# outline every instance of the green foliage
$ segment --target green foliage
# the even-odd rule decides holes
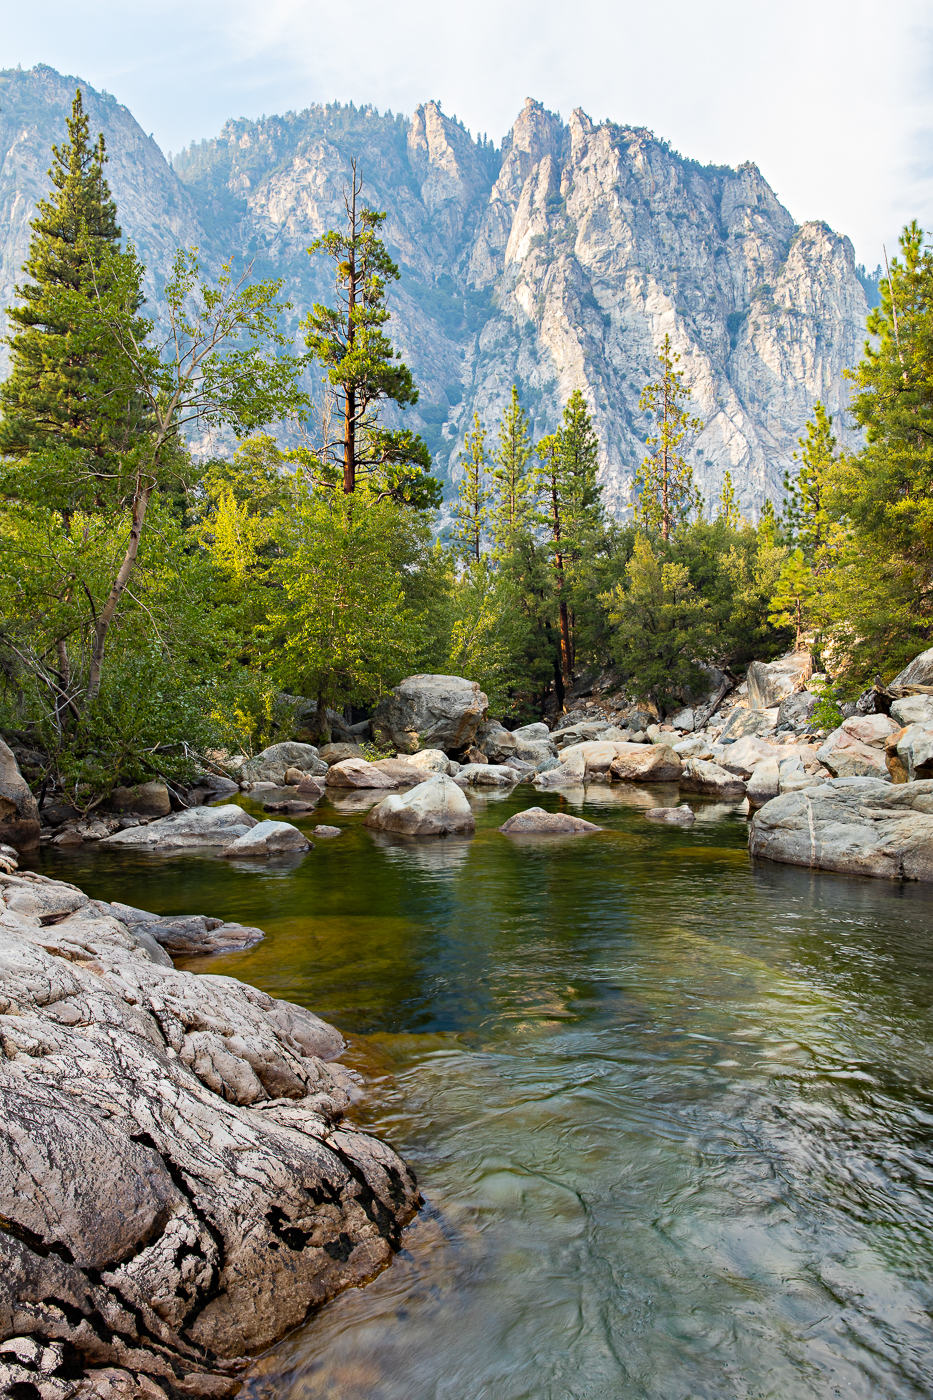
[[[509,404],[500,423],[497,447],[493,459],[495,464],[490,472],[495,492],[492,510],[492,525],[497,557],[501,558],[509,551],[514,536],[529,528],[533,511],[533,483],[528,465],[532,454],[528,417],[521,406],[517,386],[513,384]]]
[[[266,630],[275,651],[274,673],[291,692],[317,699],[319,713],[339,703],[372,703],[403,676],[420,640],[417,619],[407,604],[404,575],[428,545],[424,517],[361,486],[350,496],[306,484],[298,489],[292,508],[277,520],[278,537],[288,563],[278,574],[278,594],[270,596]]]
[[[839,704],[839,690],[827,681],[812,680],[808,685],[808,689],[819,697],[811,715],[811,723],[816,728],[831,732],[843,723],[843,714]]]
[[[703,680],[698,661],[712,650],[713,640],[709,604],[692,583],[687,565],[664,558],[647,532],[637,533],[633,554],[626,568],[626,586],[618,585],[606,599],[610,620],[614,626],[613,651],[615,661],[639,697],[668,706],[686,689],[698,688]]]
[[[22,305],[9,307],[11,374],[0,387],[0,453],[20,455],[54,447],[69,449],[83,457],[105,458],[132,438],[138,414],[129,384],[114,384],[110,338],[89,312],[99,296],[111,294],[111,266],[119,264],[120,230],[104,173],[106,157],[102,134],[92,146],[80,88],[68,119],[69,143],[52,147],[51,193],[38,204],[27,260],[23,269],[30,280],[15,289]],[[135,316],[142,298],[136,284],[130,314],[136,335],[145,335],[145,324]]]
[[[335,484],[338,467],[342,468],[342,490],[352,495],[362,477],[371,476],[394,498],[422,509],[440,504],[441,486],[431,475],[431,455],[421,438],[411,432],[388,429],[379,423],[380,408],[389,403],[400,409],[416,404],[419,396],[411,372],[394,349],[384,329],[391,315],[385,304],[387,282],[398,280],[400,274],[377,233],[387,215],[357,204],[363,185],[354,160],[350,187],[346,195],[347,223],[345,232],[331,230],[313,243],[308,253],[322,253],[334,262],[338,306],[328,307],[316,302],[303,324],[310,354],[326,368],[342,428],[333,443],[327,437],[316,455],[320,482]]]
[[[643,530],[660,533],[665,541],[693,515],[699,515],[703,504],[694,486],[692,469],[680,450],[688,434],[702,429],[702,423],[688,414],[684,406],[687,396],[683,383],[683,372],[675,369],[680,357],[671,347],[670,337],[666,334],[658,359],[661,367],[660,378],[644,387],[638,404],[644,414],[655,423],[655,432],[647,437],[647,445],[652,450],[639,466],[635,479],[636,494],[635,515]]]
[[[486,485],[486,435],[478,417],[475,413],[473,430],[466,435],[465,444],[466,450],[459,455],[463,473],[458,486],[458,494],[454,514],[454,524],[450,533],[451,542],[459,554],[468,562],[479,563],[483,553],[483,543],[488,530],[490,493]]]

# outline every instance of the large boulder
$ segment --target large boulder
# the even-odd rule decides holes
[[[488,700],[478,685],[461,677],[423,674],[406,678],[380,701],[372,720],[372,730],[376,743],[390,743],[401,753],[414,753],[423,748],[439,748],[447,752],[460,751],[474,743],[477,731],[486,714]]]
[[[4,741],[0,739],[0,841],[21,852],[26,852],[36,848],[39,844],[40,822],[37,802],[20,771],[14,754]]]
[[[398,787],[398,780],[380,766],[376,766],[362,758],[351,757],[334,763],[328,771],[325,781],[327,787],[390,789]]]
[[[407,835],[442,835],[474,832],[475,820],[469,802],[455,782],[446,776],[436,775],[404,794],[390,794],[371,810],[364,823],[368,828]]]
[[[887,739],[885,751],[885,764],[894,782],[910,782],[933,778],[933,725],[916,723],[894,731]]]
[[[448,776],[452,774],[452,762],[441,749],[425,749],[407,756],[407,760],[414,766],[422,770],[422,781],[424,773],[437,773]]]
[[[223,856],[231,858],[240,857],[263,858],[274,855],[301,853],[309,849],[311,843],[301,831],[290,823],[274,820],[263,820],[241,835],[223,850]]]
[[[550,742],[550,730],[544,722],[536,722],[511,730],[513,739],[517,742]]]
[[[609,769],[612,778],[620,781],[646,783],[679,782],[682,770],[682,759],[668,744],[642,745],[631,743],[616,743],[615,754]]]
[[[425,780],[425,772],[424,768],[412,762],[410,757],[390,758],[377,760],[371,766],[380,772],[391,778],[399,785],[408,785],[420,783]]]
[[[789,695],[804,689],[813,672],[812,656],[807,650],[788,654],[771,663],[751,662],[747,677],[748,695],[748,706],[750,710],[765,710],[778,705]]]
[[[320,760],[330,767],[341,763],[349,759],[364,760],[363,750],[357,743],[348,741],[326,743],[319,751]]]
[[[243,781],[253,783],[264,781],[284,785],[286,771],[291,767],[314,775],[326,773],[328,767],[319,757],[318,749],[312,745],[291,741],[270,746],[244,763],[241,770]]]
[[[863,715],[857,714],[844,720],[841,729],[851,737],[870,747],[884,748],[887,738],[902,726],[891,720],[889,716],[881,713],[874,713]]]
[[[933,686],[933,647],[921,653],[893,679],[888,688],[889,691],[896,694],[898,690],[915,686]]]
[[[506,729],[498,720],[488,720],[478,728],[475,743],[492,762],[501,763],[515,754],[519,740],[516,734]]]
[[[933,726],[933,695],[916,695],[902,698],[892,703],[890,710],[890,717],[897,726],[903,727],[913,724],[929,725]]]
[[[800,690],[787,695],[781,700],[778,710],[777,729],[809,730],[812,725],[813,712],[818,702],[818,696],[809,690]]]
[[[747,783],[746,795],[751,809],[757,809],[780,794],[780,766],[777,756],[764,758],[757,764]]]
[[[836,777],[854,777],[863,776],[887,779],[888,773],[884,750],[864,743],[841,726],[830,734],[814,756]]]
[[[116,832],[98,842],[99,848],[122,848],[167,853],[188,849],[224,849],[257,825],[256,819],[234,804],[215,807],[200,807],[170,815],[143,825]]]
[[[933,881],[933,781],[929,780],[896,786],[870,777],[846,777],[818,783],[798,792],[782,794],[762,807],[753,818],[749,842],[752,855],[783,862],[851,874],[868,875],[884,878]]]
[[[567,813],[548,812],[539,807],[533,807],[512,815],[498,830],[511,835],[534,834],[574,835],[595,833],[604,830],[600,826]]]
[[[75,891],[39,877],[0,879],[0,1101],[0,1315],[4,1319],[0,1393],[36,1397],[228,1397],[240,1389],[245,1355],[265,1350],[304,1321],[309,1312],[349,1286],[364,1284],[388,1262],[420,1200],[413,1176],[392,1149],[340,1120],[354,1090],[348,1071],[328,1061],[344,1047],[340,1033],[305,1010],[226,977],[197,977],[154,959],[132,930],[88,901],[51,927],[24,907],[33,889],[72,898]]]
[[[725,800],[739,799],[745,795],[746,789],[745,781],[713,762],[691,758],[684,763],[679,785],[685,791],[719,797]]]
[[[110,802],[111,808],[118,813],[133,812],[143,815],[159,817],[167,815],[171,812],[171,801],[169,791],[165,783],[156,780],[133,786],[119,786],[113,789]]]
[[[733,710],[721,732],[719,740],[720,744],[735,742],[744,737],[751,736],[760,736],[775,729],[779,712],[775,710],[768,711],[748,709],[737,706]]]

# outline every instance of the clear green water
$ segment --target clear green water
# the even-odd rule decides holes
[[[508,813],[534,802],[556,808],[566,799],[519,789],[505,800],[478,801],[475,840],[382,845],[361,827],[362,812],[320,805],[314,817],[347,829],[291,866],[61,852],[42,865],[92,892],[162,912],[207,912],[261,925],[269,937],[252,951],[188,965],[233,974],[318,1010],[352,1036],[350,1059],[367,1078],[356,1118],[391,1141],[416,1167],[429,1205],[407,1235],[407,1252],[366,1289],[348,1291],[255,1365],[243,1393],[255,1400],[560,1400],[692,1400],[929,1397],[933,1390],[933,891],[748,862],[745,820],[728,807],[699,804],[693,830],[660,829],[643,818],[644,807],[677,799],[675,793],[592,788],[569,803],[609,829],[595,838],[516,842],[495,831]]]

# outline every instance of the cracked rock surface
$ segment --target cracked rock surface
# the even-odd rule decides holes
[[[73,1396],[162,1397],[233,1395],[245,1354],[267,1347],[343,1287],[364,1282],[385,1265],[420,1201],[413,1175],[392,1149],[339,1121],[355,1087],[352,1073],[330,1061],[345,1047],[340,1033],[308,1011],[226,977],[176,971],[160,946],[72,886],[28,873],[0,876],[0,1335],[0,1394],[51,1400]]]
[[[863,776],[837,778],[773,798],[754,814],[749,841],[750,854],[777,861],[850,874],[868,875],[881,878],[933,881],[933,779],[898,785]]]

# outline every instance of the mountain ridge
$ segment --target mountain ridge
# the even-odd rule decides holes
[[[767,497],[778,500],[800,436],[818,398],[836,415],[842,443],[855,441],[839,418],[848,397],[843,371],[859,359],[865,335],[866,298],[850,241],[817,220],[797,225],[755,166],[700,166],[643,128],[592,120],[578,107],[566,122],[530,97],[500,147],[471,134],[435,102],[422,103],[411,117],[337,104],[314,104],[299,114],[227,121],[218,136],[189,146],[169,163],[124,106],[83,84],[93,129],[104,129],[111,161],[108,172],[124,228],[148,266],[146,294],[155,309],[177,243],[196,244],[214,270],[227,255],[254,260],[256,275],[282,276],[294,333],[313,301],[331,299],[327,266],[305,252],[314,238],[339,221],[350,158],[360,157],[371,201],[388,212],[385,239],[404,276],[391,294],[393,336],[422,388],[421,402],[404,419],[423,432],[449,487],[457,473],[457,454],[475,413],[492,430],[516,381],[537,435],[552,430],[571,391],[583,389],[601,440],[601,480],[609,509],[622,515],[649,427],[637,408],[641,386],[655,374],[658,345],[670,334],[691,392],[691,412],[706,424],[689,451],[705,498],[715,499],[729,470],[744,511],[754,517]],[[49,142],[60,138],[77,80],[44,68],[0,73],[0,207],[8,216],[0,260],[0,298],[6,307],[27,247],[31,206],[44,192]]]

